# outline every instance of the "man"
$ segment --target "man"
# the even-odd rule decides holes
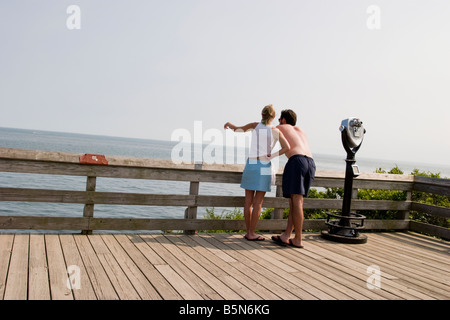
[[[316,167],[310,150],[306,134],[302,129],[296,126],[297,117],[294,111],[290,110],[282,110],[279,120],[280,124],[277,128],[282,132],[291,147],[286,155],[289,159],[284,168],[282,183],[283,196],[289,198],[290,212],[286,229],[281,235],[272,237],[272,240],[282,245],[290,245],[294,247],[303,248],[302,237],[303,217],[303,200],[307,195],[312,182],[314,179]],[[293,239],[290,238],[294,229],[296,234]]]

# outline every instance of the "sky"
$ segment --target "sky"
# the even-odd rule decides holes
[[[450,0],[313,0],[94,0],[53,0],[29,1],[0,1],[0,127],[5,127],[163,140],[170,140],[181,130],[194,136],[194,127],[200,125],[202,142],[208,143],[209,133],[216,133],[216,143],[225,142],[224,123],[228,121],[238,125],[259,121],[262,108],[272,103],[278,114],[282,109],[293,109],[298,115],[298,125],[306,131],[313,154],[345,155],[338,128],[342,120],[351,117],[359,117],[367,130],[358,155],[367,158],[443,164],[450,164]]]

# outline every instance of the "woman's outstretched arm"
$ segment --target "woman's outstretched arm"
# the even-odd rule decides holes
[[[243,126],[236,126],[229,122],[228,122],[224,125],[224,129],[232,129],[233,131],[244,132],[255,129],[258,123],[258,122],[249,123]]]

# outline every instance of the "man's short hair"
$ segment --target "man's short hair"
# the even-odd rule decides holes
[[[287,124],[294,126],[296,125],[297,117],[296,113],[293,110],[287,109],[286,110],[282,110],[280,115],[280,119],[285,119]]]

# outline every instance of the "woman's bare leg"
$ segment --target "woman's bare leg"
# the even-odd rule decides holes
[[[248,238],[250,229],[253,207],[252,209],[255,191],[246,189],[245,192],[244,212],[244,216],[246,227],[247,234],[246,235]]]

